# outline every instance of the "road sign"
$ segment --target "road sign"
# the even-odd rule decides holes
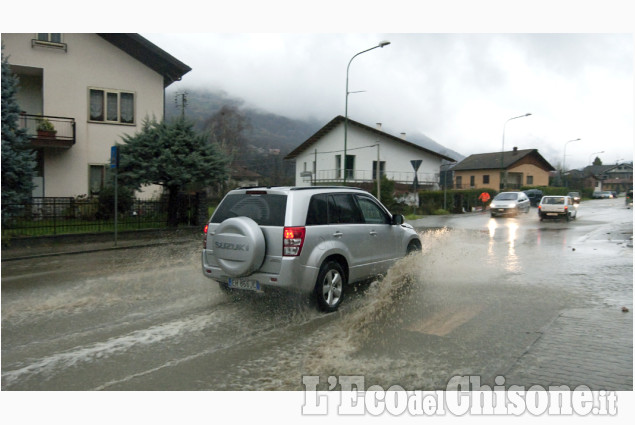
[[[119,147],[116,145],[111,147],[111,149],[110,168],[118,168],[119,166]]]
[[[413,185],[414,190],[416,191],[418,186],[417,172],[422,162],[422,160],[410,160],[411,164],[415,172],[414,174]]]

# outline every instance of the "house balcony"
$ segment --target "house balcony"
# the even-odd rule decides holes
[[[71,148],[75,144],[76,138],[76,127],[74,118],[41,115],[25,114],[21,114],[19,119],[21,128],[25,129],[27,136],[30,140],[30,146],[33,148],[44,148],[67,149]],[[51,123],[54,129],[50,131],[37,130],[44,119]]]
[[[344,182],[343,175],[344,170],[332,169],[330,170],[318,170],[316,174],[308,172],[303,174],[303,179],[307,182],[314,184],[339,183]],[[376,178],[376,172],[373,170],[346,170],[346,183],[355,184],[360,184],[373,182]],[[384,176],[398,184],[412,185],[414,180],[415,175],[414,171],[407,172],[397,171],[382,171],[380,175]],[[416,173],[417,179],[417,185],[420,189],[429,188],[436,188],[439,184],[439,174],[431,173],[420,173]]]

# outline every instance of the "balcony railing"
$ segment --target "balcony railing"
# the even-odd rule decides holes
[[[20,114],[20,126],[25,129],[33,148],[58,148],[67,149],[75,145],[76,135],[75,118],[27,114]],[[49,132],[38,130],[38,127],[44,119],[48,121],[53,125],[54,130]]]
[[[313,178],[312,183],[335,182],[340,182],[344,180],[343,177],[344,170],[333,169],[329,170],[318,170],[316,175],[309,176],[308,172],[305,178],[308,182]],[[372,182],[376,177],[375,171],[371,170],[346,170],[346,181],[352,183],[359,183]],[[406,172],[398,171],[382,171],[380,174],[397,183],[408,184],[412,184],[414,179],[415,171]],[[439,185],[439,174],[431,173],[417,173],[418,187]]]

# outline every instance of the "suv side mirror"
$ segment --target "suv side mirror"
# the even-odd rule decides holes
[[[404,223],[405,219],[403,215],[399,214],[396,214],[392,216],[392,224],[395,225],[400,225]]]

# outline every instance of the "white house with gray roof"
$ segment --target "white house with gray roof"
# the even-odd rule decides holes
[[[296,174],[295,181],[296,186],[307,186],[318,184],[341,183],[359,184],[371,182],[376,179],[377,163],[381,174],[397,183],[413,184],[415,173],[412,163],[414,161],[419,164],[416,173],[418,188],[438,189],[440,167],[443,160],[454,162],[454,159],[430,150],[407,140],[403,137],[397,137],[382,131],[380,123],[373,127],[348,119],[346,155],[346,166],[343,161],[344,153],[344,131],[346,118],[340,115],[332,120],[285,157],[295,161]]]

